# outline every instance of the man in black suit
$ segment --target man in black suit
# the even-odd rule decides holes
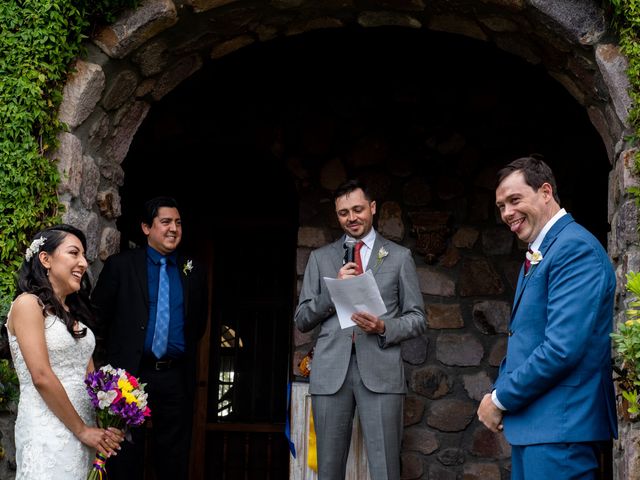
[[[170,197],[158,197],[146,202],[141,227],[147,239],[147,248],[127,250],[107,258],[92,295],[92,301],[97,309],[99,322],[106,337],[106,359],[113,367],[125,369],[147,384],[152,423],[151,446],[156,480],[178,480],[188,478],[188,466],[193,410],[197,343],[206,328],[208,301],[205,267],[175,252],[182,238],[182,224],[177,202]],[[133,428],[132,434],[133,443],[124,442],[120,453],[108,461],[107,468],[110,480],[139,480],[143,479],[145,436],[144,428]]]

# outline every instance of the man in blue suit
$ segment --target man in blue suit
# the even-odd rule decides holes
[[[581,226],[561,207],[552,170],[539,158],[525,157],[513,161],[499,172],[496,200],[502,219],[521,240],[529,244],[529,252],[519,276],[511,315],[507,353],[500,367],[494,390],[482,399],[477,416],[485,426],[494,432],[503,431],[512,448],[512,480],[549,480],[596,479],[600,448],[617,435],[617,420],[612,379],[610,334],[612,330],[615,275],[607,254],[597,239]]]

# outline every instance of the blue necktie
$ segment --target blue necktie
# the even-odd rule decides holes
[[[152,353],[159,359],[163,358],[166,353],[167,349],[170,316],[169,293],[169,279],[167,271],[167,260],[165,256],[160,259],[161,264],[160,269],[156,319],[154,335],[152,345]]]

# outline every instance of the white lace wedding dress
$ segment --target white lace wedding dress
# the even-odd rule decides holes
[[[20,385],[20,394],[15,431],[17,473],[16,480],[54,479],[59,480],[86,480],[95,452],[79,441],[49,409],[34,386],[16,338],[9,332],[9,345]],[[89,328],[85,337],[74,339],[68,331],[64,323],[56,316],[50,315],[45,318],[45,335],[51,366],[64,387],[73,405],[86,424],[95,426],[95,413],[90,401],[84,382],[87,366],[95,346],[95,337]]]

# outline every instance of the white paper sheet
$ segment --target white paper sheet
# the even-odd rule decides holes
[[[369,269],[366,273],[347,279],[339,279],[324,277],[325,282],[327,286],[342,328],[346,328],[355,325],[351,317],[354,312],[367,312],[377,316],[381,315],[387,311],[372,272]]]

